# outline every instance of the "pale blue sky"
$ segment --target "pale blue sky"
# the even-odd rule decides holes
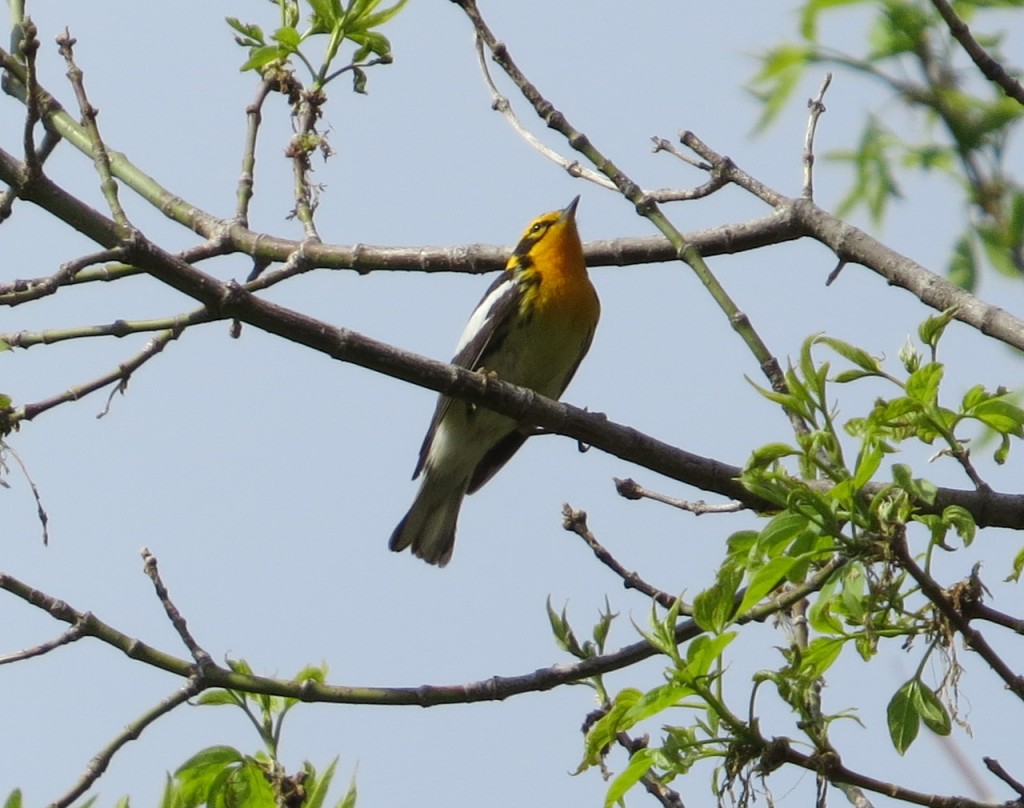
[[[695,594],[710,582],[726,536],[758,522],[751,514],[699,518],[616,496],[610,478],[628,476],[672,495],[699,499],[700,493],[559,437],[535,439],[463,510],[453,562],[443,571],[386,550],[387,537],[415,494],[410,475],[435,394],[325,358],[247,327],[236,342],[218,323],[190,331],[138,374],[101,421],[105,393],[43,415],[9,440],[33,472],[50,516],[51,547],[42,547],[31,494],[16,472],[1,496],[4,570],[163,649],[186,656],[141,571],[139,547],[149,546],[196,637],[215,657],[245,657],[259,673],[289,675],[308,663],[327,662],[332,682],[357,685],[455,684],[569,661],[553,643],[543,605],[549,595],[585,634],[607,596],[618,613],[609,646],[633,643],[649,611],[560,527],[563,501],[588,511],[593,531],[623,562],[665,589]],[[396,63],[370,72],[366,98],[337,85],[325,116],[336,155],[315,171],[325,188],[317,219],[325,241],[390,245],[511,244],[532,217],[583,194],[578,216],[584,240],[652,232],[620,197],[571,178],[535,153],[494,112],[478,71],[468,22],[452,2],[416,0],[389,27]],[[521,0],[515,4],[481,0],[482,12],[534,83],[601,149],[647,187],[699,185],[700,173],[650,149],[649,137],[689,129],[782,193],[799,193],[807,98],[822,81],[813,72],[767,136],[749,135],[759,109],[741,87],[756,67],[751,57],[793,29],[792,3]],[[39,59],[42,84],[73,105],[52,38],[68,25],[106,141],[176,193],[219,216],[232,213],[247,106],[256,85],[222,18],[233,15],[273,28],[275,10],[267,3],[50,2],[28,4],[43,43]],[[586,688],[566,688],[494,704],[420,709],[301,705],[291,715],[282,750],[289,767],[341,757],[340,782],[359,764],[360,805],[599,805],[606,789],[596,771],[570,778],[583,752],[579,726],[594,702]],[[591,353],[564,398],[698,453],[741,464],[755,444],[787,438],[786,420],[743,380],[759,369],[686,266],[594,269],[604,314]],[[21,785],[31,806],[56,798],[121,727],[179,683],[87,640],[39,659],[0,668],[0,796]],[[868,271],[851,265],[829,289],[823,283],[835,259],[817,244],[798,243],[710,262],[777,356],[795,356],[804,337],[823,330],[891,358],[930,311]],[[487,277],[320,271],[273,289],[272,300],[429,356],[446,360]],[[100,783],[101,806],[128,792],[139,807],[154,802],[166,772],[203,746],[224,742],[254,752],[258,741],[240,713],[183,707],[121,751]],[[884,739],[884,703],[917,666],[918,655],[893,654],[873,665],[860,728],[847,722],[848,764],[926,791],[966,792],[929,737],[899,760]],[[143,278],[65,291],[52,300],[4,311],[3,332],[169,315],[195,307],[178,294]],[[96,377],[142,348],[144,337],[35,348],[3,356],[2,390],[22,404]],[[938,181],[914,180],[880,237],[940,272],[962,212]],[[93,247],[24,203],[0,230],[5,279],[43,275]],[[266,109],[251,227],[292,238],[290,168],[282,155],[290,130],[283,102],[273,98]],[[953,393],[974,383],[1020,387],[1020,364],[964,327],[953,326],[946,344]],[[851,145],[866,105],[880,105],[871,85],[840,74],[829,91],[817,141],[821,152]],[[981,669],[965,688],[977,742],[955,735],[974,760],[1018,748],[989,701],[1005,697],[993,678]],[[767,211],[737,189],[668,209],[682,230],[743,220]],[[59,631],[53,621],[6,595],[0,598],[3,653],[42,642]],[[89,161],[63,143],[46,170],[99,208],[103,205]],[[765,626],[731,658],[740,703],[748,671],[775,664],[782,639]],[[1020,594],[998,586],[1013,537],[988,533],[978,551],[1003,610],[1020,612]],[[178,249],[196,240],[125,191],[127,213],[155,240]],[[864,691],[866,667],[852,663],[830,678],[825,709],[852,707]],[[848,175],[822,161],[817,174],[818,200],[827,207],[842,197]],[[18,153],[21,109],[0,97],[0,146]],[[807,802],[814,777],[783,774],[771,782],[776,797]],[[852,46],[863,17],[850,11],[824,26],[833,43]],[[1020,288],[986,280],[981,293],[1018,315],[1024,308]],[[657,685],[663,663],[608,677],[611,687]],[[1020,483],[1020,448],[1007,468],[986,473],[1000,491]],[[691,806],[707,805],[706,777],[677,784]],[[248,265],[237,257],[206,268],[223,278],[245,276]],[[938,462],[928,470],[941,483],[966,486],[953,469]],[[516,105],[546,143],[568,150]],[[849,410],[884,391],[872,388],[841,405]],[[881,111],[898,127],[902,113],[891,104]],[[779,711],[776,733],[793,732]],[[949,583],[966,570],[957,559]]]

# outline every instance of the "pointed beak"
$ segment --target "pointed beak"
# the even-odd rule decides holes
[[[563,210],[561,216],[562,220],[574,220],[576,209],[580,200],[580,196],[578,194]]]

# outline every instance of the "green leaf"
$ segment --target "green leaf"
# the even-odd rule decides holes
[[[213,706],[226,705],[239,705],[239,698],[231,692],[223,689],[215,689],[206,691],[199,695],[195,702],[198,705],[209,705]]]
[[[768,524],[761,530],[758,543],[759,547],[767,556],[772,556],[780,552],[794,540],[801,533],[811,527],[811,522],[803,513],[785,512],[772,518]]]
[[[244,63],[240,69],[242,72],[250,70],[254,70],[258,71],[275,60],[285,58],[287,54],[275,45],[268,45],[253,49],[248,60]]]
[[[956,307],[949,307],[939,314],[928,317],[925,321],[920,324],[918,328],[918,336],[922,343],[933,349],[937,348],[938,343],[947,327],[952,321],[957,310]]]
[[[789,556],[783,556],[770,560],[754,574],[736,613],[741,616],[746,615],[749,610],[785,580],[789,572],[800,560]]]
[[[767,467],[783,457],[801,454],[798,450],[787,444],[781,443],[771,443],[760,447],[754,450],[746,465],[747,470]]]
[[[1024,410],[1004,398],[1000,397],[981,402],[972,408],[969,415],[985,424],[999,433],[1012,435],[1019,438],[1024,437]]]
[[[313,10],[313,24],[316,33],[327,33],[336,27],[339,21],[338,4],[333,3],[329,0],[308,0],[309,5]]]
[[[9,343],[1,339],[0,340],[0,352],[8,351],[12,349]]]
[[[973,240],[968,233],[958,238],[948,264],[946,274],[951,282],[968,291],[973,291],[977,288],[978,274],[977,260]]]
[[[892,470],[894,483],[904,490],[911,496],[928,504],[934,503],[938,488],[932,483],[924,479],[911,477],[911,468],[904,464],[894,464]]]
[[[804,5],[801,11],[799,26],[800,33],[805,39],[813,41],[817,38],[817,23],[821,12],[839,7],[864,3],[869,0],[809,0]]]
[[[932,362],[921,367],[910,375],[906,383],[906,392],[909,397],[924,404],[936,404],[939,388],[944,374],[944,366],[939,363]]]
[[[21,790],[16,788],[8,796],[4,804],[4,808],[22,808],[22,794]]]
[[[919,684],[913,692],[914,703],[921,720],[935,733],[942,736],[950,735],[952,722],[949,713],[936,694],[928,687],[918,680]]]
[[[1012,572],[1003,580],[1006,582],[1011,582],[1015,583],[1019,581],[1021,576],[1024,571],[1024,548],[1022,548],[1015,556],[1012,563]]]
[[[672,683],[656,687],[652,690],[642,695],[632,706],[623,713],[620,725],[621,729],[627,729],[648,718],[676,705],[688,696],[694,693],[693,688],[684,684]]]
[[[345,794],[342,799],[338,802],[336,808],[355,808],[358,793],[357,791],[356,776],[354,772]]]
[[[863,370],[873,375],[882,375],[883,371],[880,361],[864,350],[847,342],[824,335],[816,337],[815,342],[828,346],[841,356],[853,363]]]
[[[728,564],[720,568],[715,584],[695,596],[693,604],[694,619],[703,630],[720,633],[728,624],[734,613],[735,597],[742,579],[742,571]]]
[[[952,526],[966,547],[972,543],[976,533],[977,526],[973,516],[967,509],[957,505],[950,505],[945,508],[942,515],[943,521]]]
[[[800,671],[813,679],[818,679],[826,673],[839,656],[846,642],[844,637],[815,637],[800,655]]]
[[[322,808],[335,773],[339,758],[336,756],[321,775],[317,775],[308,762],[303,766],[307,773],[306,790],[306,799],[301,808]]]
[[[363,17],[360,22],[360,26],[365,29],[370,29],[378,27],[394,18],[402,9],[409,0],[400,0],[395,5],[373,14],[368,14]]]
[[[887,708],[887,722],[891,740],[898,753],[903,755],[915,739],[919,731],[920,718],[915,703],[915,691],[919,688],[918,680],[912,679],[899,688],[890,701]]]
[[[630,727],[622,723],[625,715],[629,709],[639,701],[642,696],[641,691],[628,687],[617,694],[608,712],[594,723],[587,732],[585,740],[585,751],[584,758],[576,772],[581,772],[591,765],[596,765],[601,759],[602,751],[614,741],[617,733]]]
[[[233,29],[251,42],[242,42],[241,44],[248,46],[261,44],[265,44],[265,36],[260,26],[253,24],[242,23],[239,19],[232,17],[227,17],[226,21]]]
[[[273,34],[272,38],[291,52],[297,51],[301,42],[301,36],[297,30],[293,27],[286,26],[280,28]]]
[[[813,49],[799,45],[783,45],[772,49],[760,58],[761,68],[748,84],[747,89],[763,103],[763,109],[761,115],[755,126],[755,131],[763,130],[772,123],[781,111],[793,93],[802,76],[803,72],[813,55]]]
[[[686,671],[690,681],[707,676],[712,666],[721,656],[725,649],[737,636],[736,632],[725,632],[712,637],[705,634],[697,636],[687,646]]]
[[[611,783],[605,798],[604,808],[609,808],[619,802],[628,790],[632,788],[653,766],[654,750],[644,748],[636,751],[631,757],[629,764]]]

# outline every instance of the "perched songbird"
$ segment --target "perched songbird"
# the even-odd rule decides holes
[[[469,369],[495,375],[498,379],[535,390],[549,399],[561,396],[590,346],[599,317],[600,303],[588,275],[575,220],[578,196],[565,209],[544,214],[533,221],[525,231],[501,275],[493,283],[469,319],[451,363]],[[512,457],[529,435],[512,420],[475,404],[440,396],[412,477],[424,476],[411,509],[390,536],[389,549],[399,552],[410,546],[414,554],[429,563],[444,567],[451,559],[458,516],[464,495],[476,492]]]

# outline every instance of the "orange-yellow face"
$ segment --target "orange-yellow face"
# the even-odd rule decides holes
[[[534,270],[553,283],[557,283],[564,278],[577,278],[586,271],[581,242],[576,225],[575,214],[579,196],[564,209],[543,214],[534,220],[523,233],[507,265],[510,270],[529,271]]]

